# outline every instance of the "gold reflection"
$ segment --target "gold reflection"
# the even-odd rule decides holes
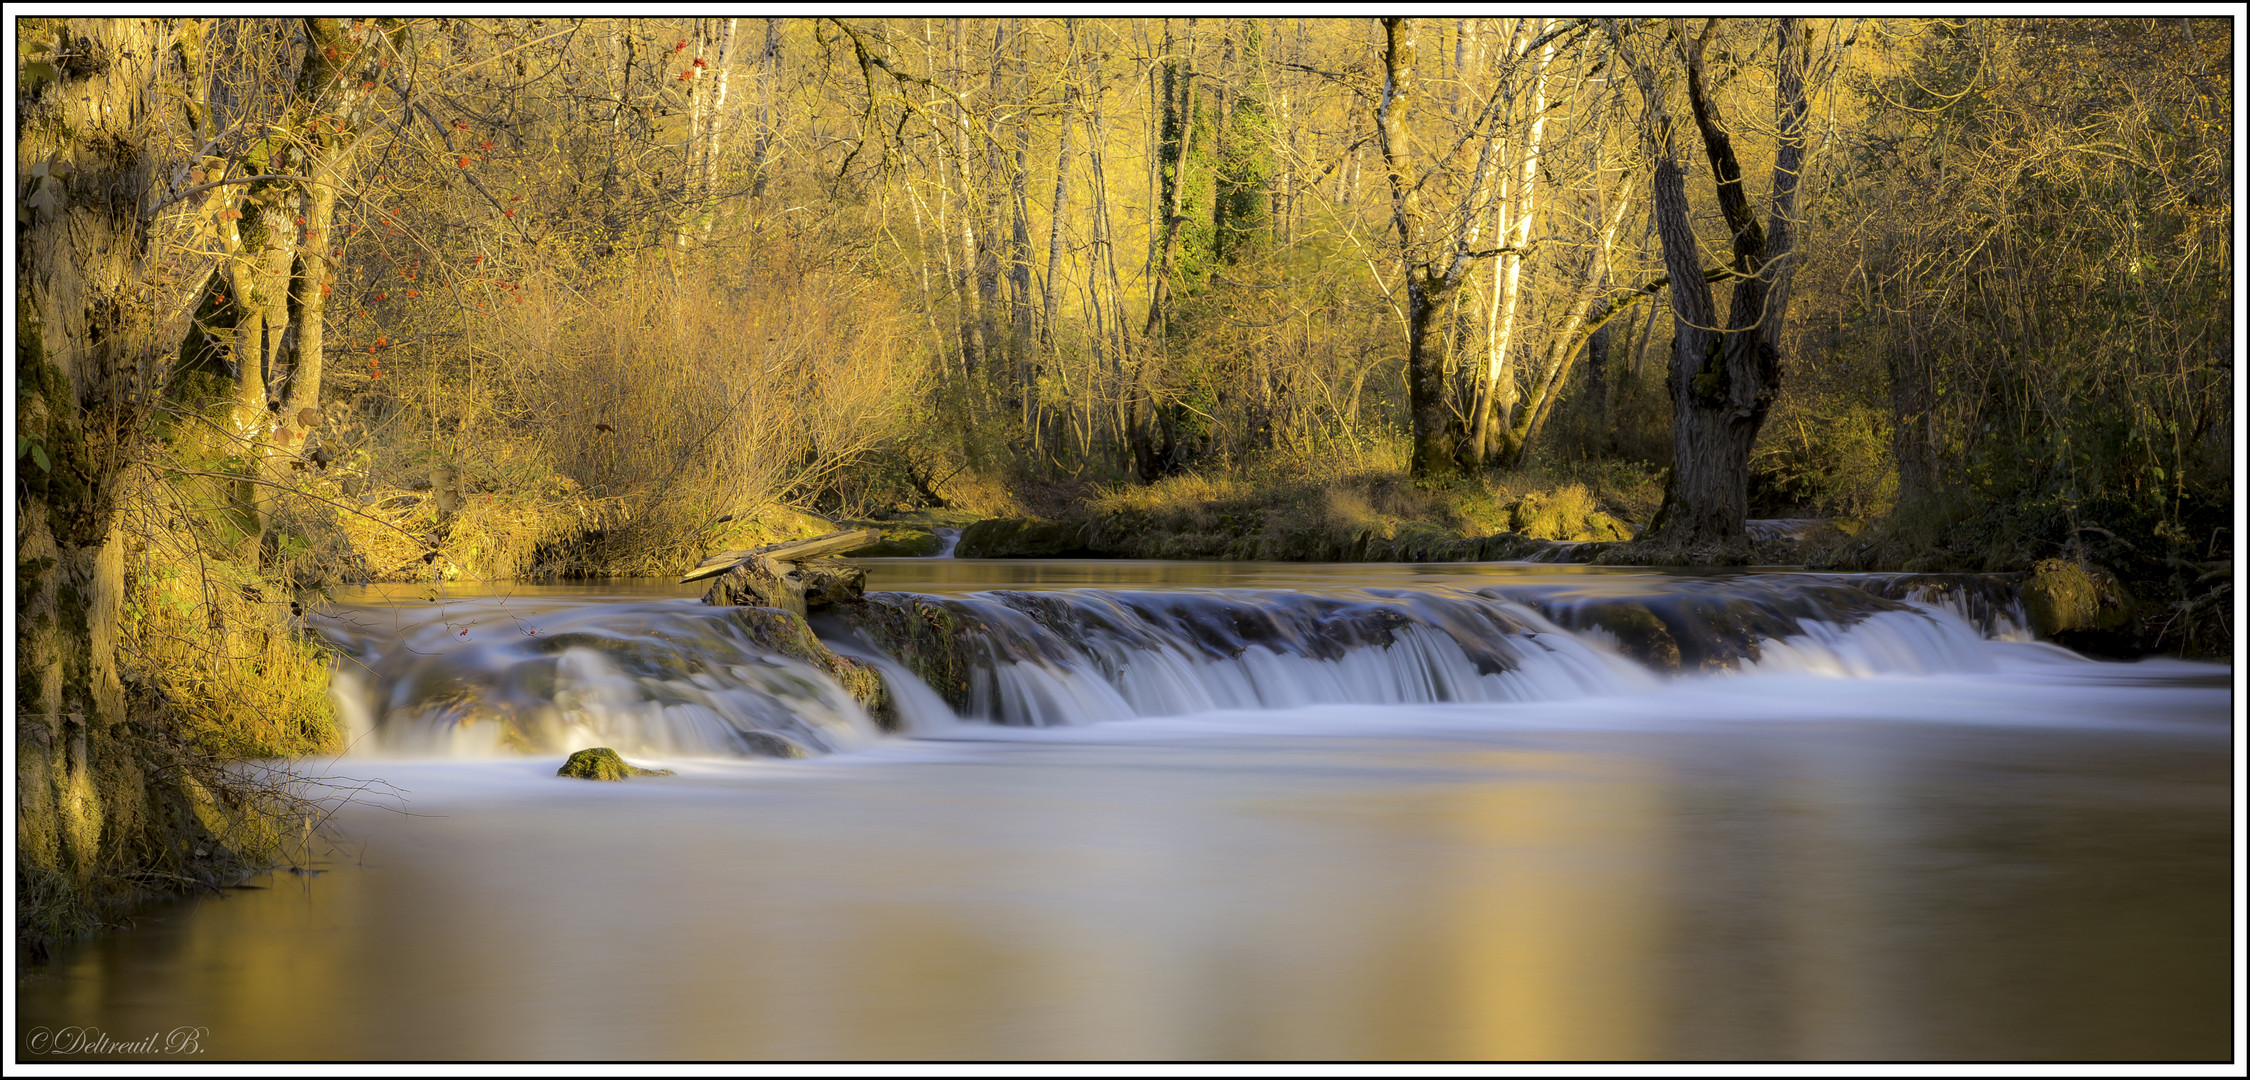
[[[1516,774],[1516,779],[1478,784],[1458,791],[1445,809],[1449,825],[1469,847],[1450,881],[1448,930],[1454,947],[1453,981],[1458,1020],[1450,1034],[1453,1055],[1473,1060],[1644,1059],[1657,1053],[1649,968],[1660,946],[1663,796],[1661,779],[1645,760],[1516,752],[1481,756],[1477,765]]]

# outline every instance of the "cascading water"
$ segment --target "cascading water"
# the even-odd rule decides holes
[[[825,672],[759,645],[730,610],[679,602],[602,603],[543,609],[486,599],[454,602],[425,616],[365,609],[327,629],[346,654],[333,685],[355,749],[396,754],[460,756],[561,752],[603,744],[627,753],[694,756],[743,755],[797,757],[846,749],[869,742],[875,728],[863,709]]]
[[[1283,710],[1314,706],[1546,701],[1647,692],[1672,677],[1806,674],[1850,678],[1992,672],[2016,663],[2078,662],[2074,654],[2032,642],[2011,587],[1998,580],[1928,575],[1736,575],[1581,574],[1475,587],[994,591],[948,596],[880,592],[816,621],[829,645],[881,670],[900,724],[911,732],[963,721],[1041,727],[1229,710]],[[641,754],[803,756],[864,745],[875,730],[867,715],[822,668],[774,653],[737,613],[680,599],[530,607],[489,600],[458,602],[401,630],[369,609],[331,632],[350,657],[336,690],[364,748],[386,753],[457,755],[560,752],[598,743]]]

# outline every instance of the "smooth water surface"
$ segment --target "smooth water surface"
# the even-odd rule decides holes
[[[1720,674],[1649,675],[1526,614],[1526,643],[1592,650],[1622,674],[1551,697],[1229,708],[1037,727],[938,722],[805,758],[650,756],[680,775],[609,785],[556,779],[554,756],[350,757],[307,767],[388,781],[339,813],[337,836],[301,873],[276,873],[227,894],[151,906],[129,931],[70,946],[19,978],[18,1058],[38,1031],[95,1027],[119,1041],[192,1024],[205,1059],[642,1058],[2093,1059],[2223,1060],[2232,1051],[2231,726],[2227,668],[2171,662],[2103,665],[1950,629],[1909,646],[1992,652],[1994,659],[1894,675],[1768,662]],[[871,560],[870,588],[964,595],[979,588],[1244,589],[1445,589],[1481,582],[1652,589],[1651,576],[1576,569]],[[661,583],[606,584],[365,608],[357,625],[411,627],[452,602],[478,638],[585,617],[589,603],[690,619]],[[412,642],[460,636],[441,619]]]

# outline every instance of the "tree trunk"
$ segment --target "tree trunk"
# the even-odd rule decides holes
[[[1516,427],[1517,377],[1512,365],[1515,342],[1515,328],[1522,295],[1523,266],[1538,205],[1536,184],[1546,122],[1546,74],[1554,52],[1552,42],[1544,45],[1534,68],[1529,130],[1523,142],[1522,162],[1512,205],[1503,192],[1503,230],[1495,236],[1508,250],[1496,258],[1494,310],[1487,323],[1491,337],[1487,356],[1488,370],[1479,396],[1484,405],[1476,410],[1472,440],[1472,460],[1482,463],[1495,448],[1493,429],[1512,430]],[[1542,19],[1533,37],[1543,36],[1553,20]]]
[[[1411,273],[1408,282],[1408,352],[1407,365],[1410,415],[1413,432],[1410,467],[1414,479],[1433,479],[1449,475],[1456,470],[1457,436],[1448,406],[1448,392],[1441,357],[1431,334],[1436,315],[1447,308],[1450,290],[1433,290],[1430,283]]]
[[[1050,209],[1050,238],[1046,272],[1042,289],[1040,322],[1043,347],[1050,356],[1056,351],[1057,343],[1054,329],[1057,316],[1068,177],[1072,158],[1071,140],[1074,117],[1070,110],[1075,104],[1075,94],[1067,66],[1076,63],[1076,18],[1065,18],[1067,40],[1063,94],[1065,108],[1059,125],[1058,148]]]
[[[254,509],[256,532],[245,539],[243,557],[252,564],[260,560],[278,502],[294,470],[283,465],[303,452],[307,435],[318,426],[324,363],[325,301],[343,243],[333,224],[336,187],[349,161],[396,44],[385,35],[404,33],[395,19],[351,24],[335,18],[305,19],[306,43],[295,91],[273,135],[253,147],[243,164],[255,174],[290,177],[251,185],[237,206],[241,221],[257,221],[253,229],[238,231],[244,254],[232,267],[235,306],[241,315],[232,335],[237,365],[235,401],[236,435],[251,442],[255,466],[243,486],[245,499]]]
[[[760,130],[752,151],[751,167],[752,175],[751,195],[753,200],[762,199],[768,182],[767,163],[776,130],[776,117],[774,105],[780,54],[780,18],[770,16],[766,21],[765,43],[760,58]]]
[[[1165,126],[1173,137],[1164,140],[1161,156],[1164,219],[1160,222],[1161,238],[1144,335],[1153,333],[1168,312],[1181,226],[1185,221],[1183,210],[1185,193],[1189,180],[1187,173],[1192,158],[1196,103],[1194,53],[1198,20],[1190,17],[1184,59],[1169,56],[1170,39],[1167,35]]]
[[[17,437],[37,452],[18,456],[16,761],[18,885],[86,893],[105,856],[130,842],[117,821],[120,794],[97,780],[117,773],[126,702],[116,654],[124,589],[122,547],[117,528],[127,469],[138,451],[162,368],[151,345],[146,303],[148,232],[138,213],[158,196],[156,111],[169,108],[160,77],[171,33],[151,19],[25,19],[23,60],[40,65],[44,77],[19,77],[18,175],[24,181],[16,257]]]
[[[1111,390],[1108,412],[1113,434],[1120,443],[1129,441],[1130,421],[1128,414],[1135,362],[1121,303],[1122,287],[1116,259],[1104,153],[1107,142],[1103,93],[1091,54],[1082,58],[1086,73],[1084,84],[1090,90],[1091,106],[1088,112],[1089,138],[1086,152],[1093,199],[1093,265],[1094,285],[1106,285],[1108,320],[1106,324],[1110,366],[1108,384]],[[1102,292],[1097,287],[1091,291],[1097,296]]]
[[[1033,313],[1032,262],[1027,190],[1030,143],[1030,118],[1020,113],[1015,119],[1015,142],[1010,178],[1011,229],[1009,251],[1010,323],[1011,348],[1017,360],[1020,390],[1026,402],[1025,422],[1031,425],[1037,408],[1036,380],[1037,366],[1031,345],[1036,324]],[[1016,95],[1019,101],[1029,100],[1030,90],[1026,49],[1019,20],[1010,20],[1016,24],[1012,35],[1015,41]]]
[[[991,320],[984,304],[974,188],[970,160],[969,113],[960,91],[966,72],[964,19],[947,19],[950,56],[948,84],[958,89],[952,100],[953,118],[952,146],[958,188],[959,230],[960,261],[956,289],[963,299],[964,368],[974,374],[987,358],[992,335],[985,331]]]
[[[1668,383],[1674,415],[1674,466],[1666,497],[1648,534],[1682,546],[1741,538],[1747,511],[1748,456],[1780,385],[1779,341],[1790,279],[1797,182],[1802,163],[1805,100],[1803,80],[1809,42],[1797,19],[1780,19],[1777,26],[1776,103],[1779,136],[1767,224],[1762,228],[1743,189],[1741,170],[1730,139],[1705,91],[1702,54],[1716,20],[1685,44],[1689,104],[1713,173],[1719,204],[1732,235],[1734,289],[1725,327],[1719,329],[1710,292],[1698,268],[1699,250],[1689,222],[1683,172],[1674,154],[1672,124],[1652,72],[1628,56],[1654,124],[1653,205],[1671,287],[1675,333]]]
[[[711,71],[712,80],[698,212],[700,217],[699,241],[708,243],[718,216],[718,189],[721,163],[732,126],[728,105],[733,53],[739,19],[723,19],[717,50],[717,60]]]
[[[1003,188],[1003,182],[1009,171],[1005,163],[1006,157],[992,125],[995,110],[988,105],[983,141],[985,165],[977,251],[977,282],[984,340],[988,348],[999,348],[999,320],[1003,307],[1000,297],[1002,279],[1004,275],[1003,205],[1014,185]],[[1006,23],[995,23],[988,87],[989,100],[996,106],[1002,99],[1001,70],[998,61],[1008,29]]]
[[[1407,375],[1412,432],[1411,473],[1418,482],[1442,479],[1456,472],[1459,437],[1453,424],[1443,360],[1442,335],[1433,339],[1434,319],[1449,308],[1472,258],[1483,201],[1497,169],[1496,139],[1488,135],[1479,152],[1457,228],[1446,230],[1441,239],[1431,238],[1421,203],[1422,182],[1407,139],[1406,118],[1416,95],[1414,30],[1410,19],[1386,18],[1385,81],[1377,110],[1376,129],[1392,199],[1392,221],[1398,240],[1407,297]]]

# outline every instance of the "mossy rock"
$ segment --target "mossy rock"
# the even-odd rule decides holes
[[[841,612],[848,624],[915,674],[958,711],[970,707],[973,677],[988,658],[990,639],[972,620],[963,619],[961,606],[944,598],[902,593],[872,593],[861,603]]]
[[[973,523],[964,529],[955,550],[956,558],[1038,558],[1097,557],[1101,554],[1088,547],[1084,528],[1080,525],[1035,518],[994,518]]]
[[[916,528],[884,528],[880,543],[851,552],[854,557],[928,557],[936,555],[943,545],[942,538],[930,531]]]
[[[864,662],[832,652],[820,641],[802,616],[780,609],[764,607],[736,607],[729,610],[755,645],[768,652],[791,658],[828,672],[886,731],[895,727],[896,716],[879,672]],[[856,603],[845,607],[852,610],[864,606]]]
[[[776,608],[744,606],[729,609],[729,613],[746,632],[751,641],[765,651],[794,659],[822,669],[829,669],[837,656],[820,642],[802,616]]]
[[[2061,559],[2047,559],[2034,564],[2020,594],[2035,631],[2044,638],[2081,631],[2111,632],[2123,629],[2133,621],[2133,602],[2109,571]]]
[[[1611,634],[1617,641],[1621,652],[1659,671],[1676,674],[1681,668],[1681,652],[1669,626],[1644,604],[1621,601],[1613,604],[1594,607],[1587,613],[1585,621]]]
[[[673,775],[671,770],[653,770],[628,765],[615,750],[607,747],[582,749],[572,754],[558,771],[557,776],[600,781],[621,781],[632,776],[656,776]]]
[[[883,730],[894,731],[898,729],[898,718],[880,671],[870,664],[852,657],[836,655],[830,670],[841,686],[860,703]]]
[[[1625,541],[1633,539],[1635,533],[1629,524],[1609,514],[1597,511],[1587,515],[1585,519],[1585,535],[1573,539],[1585,542]]]

